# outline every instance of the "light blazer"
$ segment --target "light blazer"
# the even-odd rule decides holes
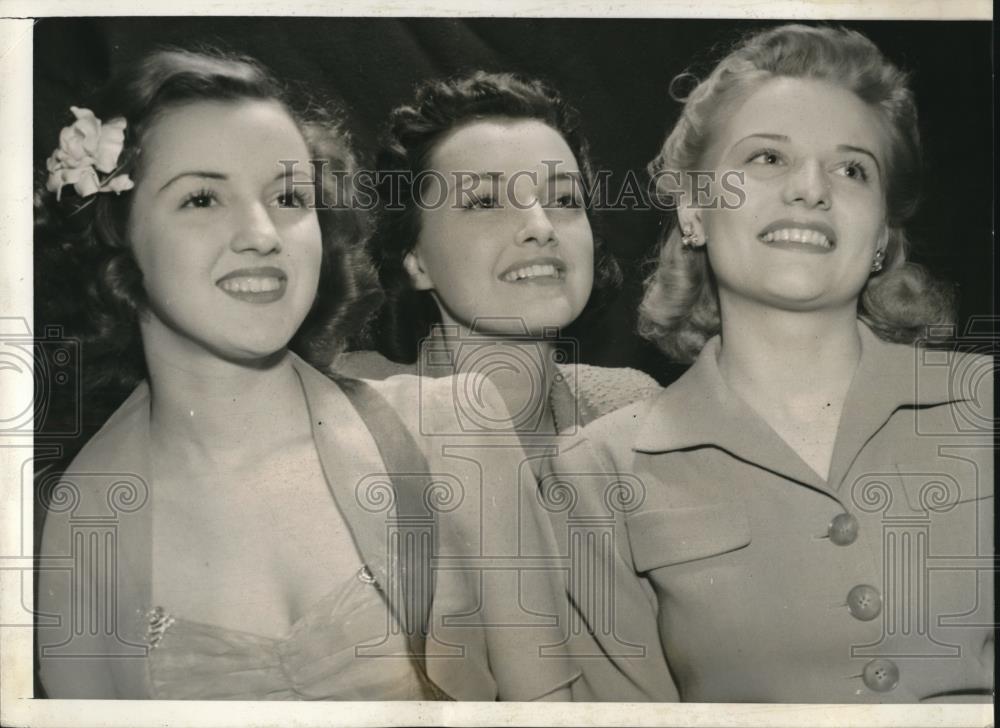
[[[862,357],[845,402],[828,479],[822,480],[723,380],[717,368],[718,338],[709,342],[692,368],[654,400],[630,406],[594,422],[554,460],[542,487],[573,485],[579,514],[607,513],[615,517],[620,573],[614,620],[638,642],[661,641],[682,700],[714,702],[905,702],[925,700],[987,700],[993,684],[993,367],[989,358],[887,344],[861,324]],[[663,678],[655,662],[621,659],[620,670],[634,686],[658,684]],[[626,505],[611,511],[601,496],[616,479],[627,484]],[[609,618],[599,603],[588,610],[593,622]]]

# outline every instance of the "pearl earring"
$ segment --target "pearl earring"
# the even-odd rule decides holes
[[[883,249],[877,249],[874,255],[871,270],[872,273],[876,273],[880,272],[883,268],[883,264],[885,253]]]
[[[681,240],[682,247],[687,248],[692,248],[698,241],[698,236],[689,225],[688,227],[683,228]]]

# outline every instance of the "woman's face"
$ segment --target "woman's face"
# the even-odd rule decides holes
[[[729,115],[707,156],[708,168],[721,175],[730,170],[745,174],[745,202],[736,209],[706,209],[699,211],[710,262],[724,307],[750,301],[789,310],[802,311],[854,306],[869,276],[876,249],[886,247],[885,174],[887,142],[878,113],[847,89],[816,79],[780,78],[767,81]]]
[[[482,120],[462,126],[443,139],[431,155],[431,168],[442,176],[430,178],[425,186],[417,244],[405,262],[416,288],[434,291],[445,322],[470,328],[477,318],[477,331],[502,334],[526,330],[536,336],[546,327],[565,327],[578,317],[590,296],[593,280],[593,236],[584,206],[579,165],[564,138],[550,126],[533,120]],[[435,206],[445,193],[447,202]]]
[[[150,310],[142,320],[144,342],[169,342],[171,346],[208,351],[225,359],[240,360],[264,357],[284,348],[309,312],[317,290],[322,250],[321,234],[310,185],[312,173],[307,146],[293,120],[277,102],[251,100],[231,103],[197,102],[168,110],[145,135],[142,146],[142,169],[135,189],[128,236],[142,274]],[[286,169],[279,160],[295,160],[293,194]]]

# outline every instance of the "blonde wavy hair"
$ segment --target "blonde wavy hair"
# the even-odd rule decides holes
[[[682,115],[647,170],[657,183],[657,195],[676,200],[683,194],[692,194],[692,173],[702,168],[701,163],[725,110],[776,76],[825,80],[849,89],[879,112],[890,140],[885,172],[888,234],[883,271],[871,276],[859,300],[858,314],[882,340],[911,344],[924,334],[928,325],[953,323],[955,304],[953,287],[933,278],[924,268],[906,260],[909,244],[903,227],[917,209],[921,160],[917,110],[907,74],[885,59],[877,47],[861,33],[847,29],[789,24],[758,32],[737,45],[685,99]],[[693,362],[708,339],[721,331],[718,295],[704,248],[683,248],[677,219],[665,228],[639,310],[639,332],[675,361]],[[684,73],[674,79],[675,84],[691,74]]]

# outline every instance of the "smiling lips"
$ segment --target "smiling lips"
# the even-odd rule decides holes
[[[834,250],[836,244],[834,232],[830,227],[824,224],[811,224],[786,221],[779,221],[770,225],[759,234],[759,239],[767,244],[785,248],[811,249],[818,252]]]
[[[242,269],[231,272],[217,281],[216,285],[228,295],[241,301],[260,304],[270,303],[281,299],[286,291],[287,283],[287,276],[282,270],[271,267],[264,268]]]
[[[565,279],[566,273],[566,267],[563,261],[552,258],[546,258],[514,264],[506,269],[499,277],[502,281],[510,283],[535,282],[553,282]]]

